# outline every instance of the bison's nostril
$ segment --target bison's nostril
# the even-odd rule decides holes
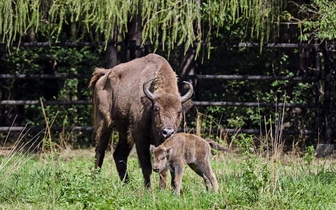
[[[166,128],[162,130],[162,134],[164,138],[167,138],[171,136],[175,131],[174,129],[172,129]]]

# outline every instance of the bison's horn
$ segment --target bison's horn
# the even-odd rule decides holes
[[[148,85],[150,82],[154,80],[154,78],[147,80],[143,85],[143,90],[146,96],[152,101],[156,100],[155,99],[155,98],[154,94],[150,92]]]
[[[193,93],[193,88],[192,84],[186,81],[183,81],[183,83],[188,84],[189,88],[188,92],[183,96],[181,97],[181,101],[182,103],[186,101],[192,97]]]

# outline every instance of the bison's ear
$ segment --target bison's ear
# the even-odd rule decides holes
[[[190,99],[188,100],[182,104],[182,112],[184,113],[188,111],[193,105],[193,101]]]
[[[150,152],[153,153],[153,151],[155,148],[155,146],[154,145],[150,145]]]
[[[143,104],[146,108],[147,109],[149,110],[152,106],[152,101],[149,99],[147,98],[149,97],[143,96],[141,98],[142,105]]]

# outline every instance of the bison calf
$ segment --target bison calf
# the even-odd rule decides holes
[[[211,168],[209,160],[209,156],[212,148],[223,151],[227,151],[227,148],[226,148],[212,140],[208,139],[203,139],[200,137],[192,134],[182,133],[176,133],[159,146],[155,148],[152,144],[150,148],[154,162],[153,165],[153,169],[155,172],[164,173],[169,169],[171,173],[172,177],[172,185],[176,194],[180,193],[181,186],[183,173],[185,165],[186,164],[200,176],[204,179],[207,191],[212,185],[216,193],[218,190],[218,185],[216,177]]]

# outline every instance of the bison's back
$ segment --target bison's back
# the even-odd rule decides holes
[[[173,91],[178,92],[177,85],[177,78],[175,73],[169,64],[166,59],[161,56],[154,54],[149,54],[147,56],[135,59],[129,62],[118,65],[112,69],[111,77],[116,77],[118,80],[118,85],[116,86],[119,94],[127,93],[133,95],[144,94],[142,90],[142,85],[150,79],[155,78],[155,84],[156,88],[162,88],[166,90],[170,90],[173,89]],[[152,87],[152,91],[154,91],[155,87]],[[132,90],[132,93],[129,91]]]

